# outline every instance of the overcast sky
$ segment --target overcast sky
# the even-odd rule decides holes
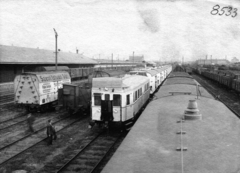
[[[92,58],[110,58],[113,52],[114,59],[127,59],[134,51],[135,55],[144,55],[145,60],[158,60],[162,61],[173,60],[189,60],[194,60],[209,57],[221,59],[227,57],[230,61],[234,56],[240,59],[240,1],[228,0],[217,1],[213,0],[209,1],[198,0],[194,1],[190,0],[119,0],[34,0],[0,0],[0,44],[5,45],[11,45],[23,47],[46,49],[55,51],[55,37],[53,29],[54,27],[58,33],[58,48],[65,52],[76,52],[76,46],[79,50],[79,53],[84,53],[85,56]],[[232,6],[231,15],[227,16],[229,8],[225,8],[226,12],[222,15],[212,15],[213,6],[220,5],[219,14],[222,7]],[[239,13],[234,18],[235,12]]]

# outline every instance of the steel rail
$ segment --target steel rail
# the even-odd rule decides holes
[[[76,154],[66,163],[60,168],[55,172],[58,173],[64,170],[74,159],[88,147],[98,138],[100,137],[98,136],[100,136],[105,132],[103,131],[101,132],[97,135],[85,146],[76,153],[78,154]]]
[[[1,163],[0,162],[0,167],[1,167],[9,161],[17,157],[22,154],[26,151],[34,147],[40,143],[47,139],[47,137],[46,137],[42,139],[33,145],[25,149],[18,153],[6,160]],[[61,129],[55,132],[59,132],[63,130],[73,124],[76,123],[84,117],[82,117],[73,122],[67,125]]]
[[[1,148],[0,147],[0,151],[4,150],[6,148],[10,147],[15,144],[27,138],[33,134],[31,133],[23,137],[18,140],[15,141]],[[65,117],[58,120],[53,123],[54,124],[55,124],[63,120],[72,117],[70,116],[66,117]],[[43,127],[35,131],[34,134],[38,132],[42,131],[46,129],[46,126]]]

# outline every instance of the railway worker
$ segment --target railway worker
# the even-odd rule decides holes
[[[48,144],[51,145],[52,145],[52,141],[55,133],[55,130],[53,126],[52,125],[52,121],[50,120],[48,120],[47,131],[47,136]]]
[[[29,113],[27,118],[27,122],[29,127],[29,131],[34,132],[33,126],[34,118],[31,113]]]

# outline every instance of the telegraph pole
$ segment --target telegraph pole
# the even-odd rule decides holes
[[[57,39],[58,35],[55,29],[53,27],[53,29],[55,33],[55,69],[57,72],[57,52],[58,54],[57,47]]]
[[[133,52],[133,64],[134,62],[134,50]]]
[[[113,52],[112,54],[112,70],[113,68]]]

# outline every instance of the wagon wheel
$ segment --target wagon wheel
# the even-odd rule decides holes
[[[43,113],[45,113],[48,109],[48,105],[42,105],[40,108],[40,112]]]
[[[31,113],[36,112],[36,108],[34,107],[28,106],[26,107],[27,111]]]

